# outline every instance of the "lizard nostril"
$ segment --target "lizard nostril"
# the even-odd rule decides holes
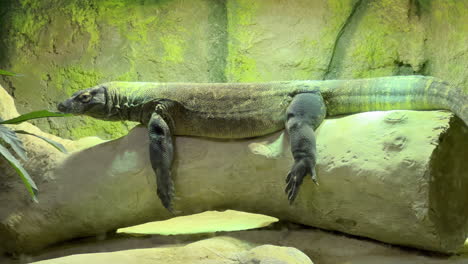
[[[65,107],[63,103],[59,103],[57,106],[57,109],[62,112],[64,112],[66,108]]]

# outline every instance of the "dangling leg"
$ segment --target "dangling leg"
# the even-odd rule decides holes
[[[303,93],[295,96],[292,101],[287,110],[286,128],[289,135],[292,154],[294,158],[294,164],[287,176],[286,181],[287,185],[285,191],[288,196],[288,199],[291,205],[296,197],[303,180],[306,175],[311,175],[313,181],[317,184],[317,178],[315,170],[316,160],[316,143],[314,130],[318,127],[325,117],[326,113],[326,108],[322,96],[318,93]]]
[[[149,148],[150,159],[152,167],[156,175],[157,189],[157,194],[165,208],[172,212],[172,206],[171,202],[174,195],[174,189],[173,182],[171,178],[171,167],[172,165],[174,152],[171,132],[169,126],[161,116],[161,115],[155,112],[152,115],[148,125],[150,143]]]

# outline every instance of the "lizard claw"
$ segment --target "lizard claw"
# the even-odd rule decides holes
[[[315,167],[313,168],[312,169],[311,178],[313,182],[316,186],[320,186],[319,185],[316,173]]]
[[[312,160],[303,158],[295,162],[292,168],[288,174],[286,178],[286,185],[285,192],[287,195],[290,204],[292,204],[296,198],[299,192],[300,185],[302,184],[304,177],[308,174],[310,174],[313,182],[318,186],[318,183],[314,165],[313,164]]]
[[[174,196],[174,192],[172,191],[165,193],[162,191],[158,189],[157,193],[163,205],[167,210],[173,214],[174,214],[174,210],[173,208],[172,201]]]

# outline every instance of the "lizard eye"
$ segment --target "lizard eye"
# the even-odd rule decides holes
[[[87,103],[91,100],[92,96],[89,92],[85,92],[87,93],[84,93],[78,96],[78,100],[83,103]]]

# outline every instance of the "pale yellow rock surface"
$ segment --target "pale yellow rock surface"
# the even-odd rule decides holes
[[[296,202],[290,207],[284,193],[284,179],[292,163],[287,140],[278,133],[262,138],[224,141],[185,137],[176,137],[176,159],[174,163],[174,176],[176,191],[175,208],[180,216],[211,210],[232,209],[269,215],[285,220],[371,238],[386,242],[451,253],[461,247],[466,238],[468,187],[466,156],[467,146],[465,127],[448,112],[393,111],[366,113],[326,120],[318,130],[318,168],[319,186],[314,186],[309,179],[305,180]],[[39,204],[30,203],[27,195],[18,198],[18,193],[25,192],[16,176],[5,177],[0,194],[0,237],[6,242],[1,245],[6,251],[34,251],[51,244],[73,238],[103,233],[110,230],[155,220],[164,220],[173,216],[164,209],[156,196],[155,178],[149,162],[147,130],[138,126],[125,137],[65,156],[48,150],[41,145],[25,144],[33,156],[31,169],[39,186]]]
[[[113,252],[73,255],[65,257],[36,262],[38,264],[78,264],[85,263],[89,264],[100,263],[128,264],[132,263],[149,264],[158,264],[162,263],[175,264],[267,264],[312,264],[312,262],[305,254],[294,248],[269,245],[255,247],[243,241],[227,237],[217,237],[192,243],[185,246],[177,246],[161,248],[138,249]]]
[[[209,233],[223,231],[231,231],[244,230],[265,227],[279,220],[276,218],[264,215],[241,212],[232,210],[227,210],[223,212],[209,211],[192,215],[172,218],[164,221],[157,221],[129,227],[117,229],[117,233],[138,234],[154,234],[169,235],[186,234]]]
[[[1,85],[0,86],[0,117],[5,120],[13,118],[19,115],[19,114],[15,106],[13,98],[7,93]]]

